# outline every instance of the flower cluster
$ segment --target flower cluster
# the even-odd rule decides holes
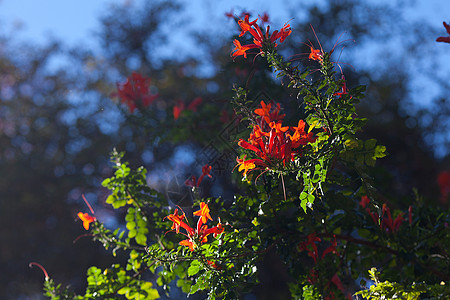
[[[200,210],[194,212],[194,215],[199,217],[196,228],[194,229],[187,224],[187,219],[183,211],[182,215],[178,215],[178,209],[175,209],[174,213],[166,217],[173,222],[171,229],[176,231],[176,233],[180,233],[180,228],[185,229],[186,233],[181,233],[189,238],[178,243],[183,246],[187,246],[192,252],[197,247],[202,244],[206,243],[209,235],[213,234],[215,238],[225,230],[220,222],[215,226],[210,228],[206,225],[208,219],[212,221],[210,214],[210,210],[207,204],[201,201],[200,206]]]
[[[243,148],[254,152],[258,158],[250,159],[249,160],[237,158],[237,162],[239,166],[239,171],[244,170],[244,178],[248,171],[256,168],[257,166],[274,170],[286,167],[286,165],[302,154],[303,146],[315,141],[314,136],[312,132],[306,133],[305,128],[306,124],[303,120],[299,120],[297,127],[293,126],[282,126],[284,115],[280,114],[280,104],[276,104],[273,108],[271,103],[266,104],[261,100],[261,108],[256,109],[254,112],[257,116],[258,124],[254,124],[252,132],[248,140],[240,139],[238,145]]]
[[[366,207],[370,201],[370,200],[367,196],[363,196],[360,202],[360,206],[366,209],[366,211],[371,217],[375,224],[379,224],[380,229],[384,231],[390,232],[394,232],[394,233],[398,231],[402,223],[405,221],[403,212],[399,213],[395,220],[392,217],[391,211],[387,205],[383,203],[382,209],[382,213],[380,223],[379,220],[380,217],[377,212],[372,213],[368,206]],[[409,206],[408,213],[409,224],[412,225],[412,206]]]
[[[308,255],[314,260],[314,264],[318,265],[319,257],[322,259],[328,254],[331,253],[339,257],[339,254],[336,248],[337,244],[336,238],[334,235],[330,245],[323,251],[321,256],[319,256],[319,251],[317,245],[317,243],[322,241],[321,238],[317,237],[314,232],[307,236],[306,241],[299,243],[298,248],[299,251],[307,251]],[[337,273],[335,273],[328,282],[326,286],[329,295],[324,298],[327,299],[335,299],[334,292],[329,289],[332,282],[341,292],[345,294],[345,290],[341,281]],[[308,278],[309,283],[315,285],[319,279],[319,275],[317,270],[314,266],[310,271],[310,275]],[[351,297],[348,298],[351,299]]]
[[[150,86],[151,79],[145,77],[138,73],[134,72],[127,79],[125,83],[117,83],[117,89],[118,95],[123,103],[127,105],[132,114],[136,108],[140,106],[145,107],[149,106],[158,96],[150,94],[149,86]]]
[[[291,29],[289,24],[285,24],[280,30],[275,30],[270,36],[270,26],[267,26],[265,34],[264,35],[259,25],[256,24],[258,18],[250,22],[249,20],[249,16],[248,14],[244,16],[244,20],[240,19],[238,23],[241,29],[240,38],[248,31],[253,37],[253,44],[242,45],[236,38],[233,42],[235,48],[231,54],[233,58],[242,55],[246,58],[248,50],[253,49],[259,48],[263,53],[265,48],[271,47],[275,47],[277,46],[276,42],[279,41],[281,44],[291,33]],[[268,21],[268,16],[266,18]]]
[[[307,240],[303,242],[301,242],[298,246],[298,250],[301,251],[307,251],[309,256],[313,259],[316,264],[320,256],[319,255],[318,249],[316,243],[317,242],[321,242],[321,238],[317,237],[315,233],[312,233],[307,236]],[[337,246],[337,242],[335,236],[330,246],[324,250],[321,257],[322,259],[329,253],[334,253],[335,255],[339,255],[336,248]]]

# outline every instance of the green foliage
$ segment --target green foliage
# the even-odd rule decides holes
[[[376,268],[370,268],[369,273],[370,279],[374,282],[368,290],[363,290],[356,293],[356,295],[361,295],[366,299],[400,299],[413,300],[426,298],[427,299],[448,299],[450,296],[450,287],[443,282],[433,285],[427,285],[423,283],[414,283],[410,286],[405,287],[404,285],[394,282],[386,281],[380,282],[380,272],[378,272]]]
[[[292,299],[345,299],[355,293],[354,281],[374,265],[382,265],[387,275],[400,282],[380,281],[376,268],[369,271],[374,284],[360,295],[367,297],[416,299],[423,294],[443,298],[448,292],[447,285],[440,285],[450,266],[448,254],[450,235],[448,228],[449,215],[437,209],[430,208],[417,197],[407,211],[391,208],[375,188],[372,176],[377,159],[386,157],[386,148],[375,139],[363,139],[358,136],[367,120],[358,116],[355,107],[363,97],[364,86],[346,90],[344,75],[338,79],[330,53],[320,52],[319,69],[303,68],[285,60],[276,51],[275,45],[266,38],[259,47],[260,55],[285,86],[296,93],[301,109],[291,117],[296,121],[305,115],[306,123],[299,122],[294,134],[304,135],[297,139],[284,132],[296,127],[282,127],[277,109],[257,114],[253,107],[255,100],[248,100],[249,90],[235,86],[232,103],[237,113],[253,129],[265,121],[270,130],[251,133],[267,137],[267,143],[241,143],[241,161],[249,155],[247,169],[257,173],[255,181],[237,183],[232,204],[220,198],[200,198],[198,181],[192,180],[195,211],[187,213],[180,207],[170,208],[162,195],[147,185],[147,171],[144,167],[133,168],[123,160],[124,154],[114,150],[111,157],[115,172],[101,184],[111,192],[106,202],[124,216],[123,226],[112,231],[96,220],[89,230],[94,240],[101,242],[106,249],[112,248],[114,256],[119,250],[129,255],[125,267],[117,263],[106,269],[91,266],[87,275],[88,286],[84,296],[73,295],[74,299],[157,299],[160,293],[153,286],[153,281],[168,297],[174,285],[186,294],[203,293],[209,299],[238,299],[254,290],[259,281],[259,264],[272,255],[278,258],[277,267],[286,268],[290,280],[289,287]],[[56,285],[49,278],[45,286],[47,295],[62,295],[53,297],[69,297],[71,292]],[[202,179],[211,174],[206,164],[202,169]],[[410,284],[419,280],[425,283]]]

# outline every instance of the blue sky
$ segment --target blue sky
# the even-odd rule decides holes
[[[39,43],[44,43],[51,37],[55,37],[68,46],[75,46],[81,43],[95,48],[96,44],[95,31],[98,30],[99,18],[110,5],[136,2],[140,2],[144,0],[0,0],[0,34],[13,35],[16,41],[29,41]],[[245,8],[240,0],[179,0],[185,7],[185,13],[176,17],[172,22],[171,34],[174,38],[168,49],[160,49],[161,52],[170,54],[170,49],[183,49],[184,53],[190,52],[194,53],[195,49],[186,39],[185,33],[190,29],[204,29],[209,25],[216,34],[222,34],[234,26],[233,22],[225,18],[224,14],[234,8],[234,12],[238,14],[243,8],[255,14],[268,12],[274,24],[282,24],[291,19],[287,10],[279,7],[296,7],[300,12],[303,7],[316,3],[325,2],[321,0],[284,0],[280,1],[264,0],[245,0]],[[447,35],[441,22],[445,21],[450,22],[450,0],[416,0],[414,5],[405,5],[403,12],[405,18],[431,25],[442,35]],[[424,42],[424,47],[431,50],[435,59],[439,59],[437,72],[444,76],[450,72],[450,53],[448,45],[435,42],[437,35]],[[410,61],[411,73],[419,73],[422,61]],[[355,66],[363,64],[370,64],[371,60],[365,58],[355,62]],[[423,78],[418,78],[413,86],[428,85]],[[365,0],[370,2],[392,4],[390,0]],[[176,22],[186,20],[189,26],[177,27]],[[427,92],[427,96],[439,89],[434,88]],[[374,41],[375,45],[379,47],[383,41]],[[389,52],[395,51],[398,47],[393,47]],[[366,51],[362,47],[360,51]],[[421,88],[418,92],[425,90]],[[377,60],[381,59],[378,55]]]
[[[84,41],[91,36],[98,23],[98,17],[109,4],[132,2],[137,0],[74,0],[70,1],[54,0],[0,0],[0,32],[9,31],[20,25],[19,38],[41,41],[46,39],[50,34],[60,38],[69,43],[75,43],[79,41]],[[405,13],[409,18],[431,23],[437,27],[442,26],[442,21],[450,21],[450,0],[417,0],[416,5],[404,9]],[[199,9],[209,13],[208,17],[223,18],[223,13],[229,11],[233,7],[237,8],[242,7],[242,1],[230,0],[218,0],[214,1],[204,0],[188,1],[184,0],[188,9],[188,13],[194,15]],[[313,3],[322,2],[317,0],[289,1],[275,1],[247,0],[244,7],[251,11],[267,11],[279,18],[283,17],[289,19],[285,12],[281,12],[278,8],[283,3],[298,3],[297,7]],[[194,22],[195,26],[202,26],[205,21],[201,19]],[[202,18],[207,18],[205,13]]]

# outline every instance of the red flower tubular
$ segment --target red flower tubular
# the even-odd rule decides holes
[[[233,42],[235,48],[231,54],[233,58],[242,55],[246,58],[248,50],[257,48],[261,49],[266,46],[277,46],[276,42],[278,39],[280,43],[284,42],[284,41],[292,32],[289,24],[285,24],[280,30],[275,30],[270,36],[270,26],[267,25],[265,35],[261,30],[260,26],[256,24],[258,18],[250,22],[249,19],[249,15],[245,15],[244,20],[239,20],[238,23],[241,29],[240,38],[248,31],[253,37],[253,44],[243,45],[236,39]]]
[[[83,227],[87,230],[89,230],[90,223],[97,221],[95,217],[90,215],[87,213],[85,213],[79,212],[77,215],[79,218],[83,223]]]
[[[240,139],[238,145],[243,148],[254,152],[257,157],[249,160],[243,159],[237,159],[240,171],[244,170],[244,178],[249,170],[255,169],[258,166],[275,170],[283,168],[302,154],[303,146],[316,140],[312,132],[306,133],[305,130],[306,124],[303,120],[299,120],[297,127],[282,126],[282,122],[284,115],[280,115],[280,106],[278,103],[273,110],[272,105],[261,102],[261,108],[258,108],[254,111],[256,115],[260,117],[259,122],[260,126],[255,124],[248,140]]]
[[[212,234],[215,238],[225,230],[219,220],[219,222],[216,226],[209,228],[205,223],[209,220],[213,221],[209,213],[210,210],[207,204],[201,201],[200,206],[200,210],[194,212],[194,216],[199,216],[199,218],[196,229],[194,229],[188,225],[187,220],[185,214],[178,215],[178,209],[175,209],[174,214],[168,215],[166,218],[173,222],[171,229],[176,231],[176,233],[179,233],[181,228],[185,229],[186,233],[181,233],[188,238],[180,242],[179,245],[186,246],[193,252],[198,245],[206,243],[208,240],[208,236]]]

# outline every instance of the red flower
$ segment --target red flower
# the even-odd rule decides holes
[[[398,231],[401,225],[405,220],[404,215],[406,213],[400,212],[397,216],[394,221],[389,208],[386,204],[383,204],[382,209],[381,221],[379,223],[379,217],[377,213],[372,213],[368,207],[366,208],[366,212],[370,215],[373,220],[375,224],[379,225],[380,229],[392,233],[394,233]],[[408,215],[409,223],[411,226],[412,220],[412,206],[410,206],[408,210]],[[367,202],[363,201],[364,197],[368,198],[364,195],[360,203],[364,208],[370,200],[367,200]]]
[[[212,178],[212,175],[210,173],[212,168],[213,167],[207,164],[205,164],[202,168],[202,174],[199,178],[198,183],[198,185],[200,185],[204,177],[205,176],[209,176],[207,177]]]
[[[450,193],[450,172],[446,171],[443,171],[438,174],[437,182],[439,186],[440,190],[441,197],[441,201],[442,203],[446,203],[449,199]]]
[[[331,282],[335,284],[339,290],[343,293],[345,292],[343,285],[337,274],[337,273],[332,277]]]
[[[188,106],[187,109],[195,112],[197,111],[197,107],[202,103],[203,99],[200,97],[195,98]]]
[[[338,96],[336,97],[341,98],[343,95],[348,94],[348,90],[346,84],[345,78],[343,74],[342,76],[342,82],[343,80],[342,86],[342,90],[341,92],[337,92],[332,95],[334,96]]]
[[[450,36],[446,37],[439,37],[435,40],[438,42],[441,42],[450,43]],[[450,35],[450,25],[449,25],[445,22],[443,22],[443,24],[448,34]]]
[[[96,218],[92,216],[87,213],[78,212],[78,216],[81,221],[83,221],[83,227],[87,230],[89,230],[89,226],[92,222],[96,221]]]
[[[370,201],[370,199],[366,196],[362,196],[361,199],[360,203],[359,201],[360,207],[361,205],[364,209]]]
[[[267,124],[269,124],[274,121],[281,121],[285,116],[285,114],[280,115],[281,110],[280,103],[277,103],[275,107],[273,109],[272,107],[272,103],[267,104],[267,106],[262,100],[260,103],[262,108],[258,108],[254,110],[254,114],[261,116],[265,120]]]
[[[200,205],[200,210],[197,211],[192,214],[200,217],[199,222],[199,224],[203,224],[207,222],[208,219],[212,221],[212,219],[209,213],[210,211],[210,210],[207,204],[203,202],[201,202]]]
[[[189,234],[193,234],[195,232],[194,231],[188,224],[183,221],[183,219],[187,219],[186,218],[184,213],[180,215],[177,214],[178,210],[179,209],[175,209],[174,213],[170,215],[169,214],[166,218],[173,222],[173,224],[171,230],[174,230],[174,228],[178,234],[180,232],[180,228],[184,228]]]
[[[263,16],[260,16],[262,22],[265,23],[269,23],[269,15],[266,13],[264,13]]]
[[[233,42],[235,47],[232,53],[232,58],[243,55],[246,59],[247,55],[246,51],[251,50],[249,49],[260,48],[262,52],[262,48],[272,46],[277,47],[276,41],[279,40],[281,44],[291,33],[291,29],[289,24],[285,24],[280,30],[281,31],[276,30],[269,36],[270,26],[267,26],[265,34],[263,34],[260,27],[256,23],[258,19],[250,22],[249,19],[249,15],[245,15],[244,20],[239,20],[238,23],[241,29],[240,38],[248,31],[253,37],[253,44],[241,45],[239,41],[235,39]],[[263,16],[262,21],[269,19]]]
[[[326,249],[324,251],[322,254],[322,260],[328,253],[332,253],[339,256],[339,254],[336,248],[337,246],[337,242],[335,236],[334,237],[333,241],[332,241],[330,246]]]
[[[159,95],[151,95],[149,89],[151,79],[143,77],[140,73],[133,72],[131,76],[128,77],[126,82],[122,84],[118,83],[117,84],[118,95],[123,103],[127,104],[132,114],[136,108],[140,106],[145,107],[149,106]]]
[[[321,63],[323,62],[323,58],[324,54],[323,50],[315,49],[313,46],[309,45],[311,51],[309,55],[309,59],[313,60],[318,61]]]
[[[210,212],[209,208],[207,204],[201,201],[200,206],[200,210],[194,212],[194,216],[200,216],[195,230],[187,224],[184,220],[187,220],[185,214],[178,215],[177,213],[178,209],[175,209],[174,214],[168,215],[166,218],[173,222],[171,230],[176,230],[177,233],[180,233],[180,228],[185,229],[186,233],[181,233],[189,238],[178,243],[183,246],[187,246],[192,252],[200,244],[206,243],[208,239],[208,236],[212,234],[216,237],[224,231],[223,227],[219,219],[219,223],[215,226],[210,228],[204,224],[209,220],[213,220],[212,219],[209,213]]]
[[[316,263],[318,258],[319,258],[318,249],[316,243],[316,242],[320,242],[322,240],[318,237],[316,237],[315,233],[312,233],[307,236],[307,241],[303,242],[300,243],[298,247],[299,251],[303,251],[305,250],[307,251],[309,256],[313,258],[315,263]]]
[[[177,103],[173,108],[173,115],[175,120],[177,120],[180,116],[182,112],[186,109],[185,106],[184,102],[183,102],[180,100],[179,99]],[[199,106],[202,102],[203,101],[201,97],[197,97],[188,105],[187,110],[190,110],[196,112],[197,110],[198,104]]]
[[[244,170],[244,178],[248,171],[257,167],[255,166],[261,166],[274,169],[279,168],[283,168],[297,157],[301,156],[302,146],[315,141],[315,139],[312,132],[308,133],[305,132],[305,122],[300,119],[297,127],[282,126],[282,120],[284,116],[279,114],[281,105],[277,104],[273,110],[272,105],[261,102],[261,108],[254,109],[255,114],[261,117],[258,121],[259,125],[254,125],[253,130],[248,140],[240,139],[238,145],[245,149],[253,151],[258,158],[251,159],[247,160],[238,158],[237,161],[239,165],[239,171]],[[290,131],[294,131],[292,135]]]
[[[221,270],[222,268],[221,266],[212,261],[208,260],[207,259],[207,264],[213,268],[217,270]]]
[[[180,242],[179,241],[179,245],[185,246],[189,247],[190,251],[194,251],[195,245],[190,239],[186,239],[188,240],[184,240]]]
[[[235,49],[234,49],[232,54],[233,58],[238,56],[243,55],[245,59],[246,57],[247,59],[247,53],[245,52],[251,49],[258,48],[258,46],[253,44],[245,45],[242,46],[239,41],[235,39],[233,42]]]
[[[225,15],[227,18],[234,18],[234,14],[232,9],[230,12],[226,12]]]
[[[197,181],[195,176],[192,176],[185,181],[185,185],[195,188],[199,187],[205,176],[207,176],[212,179],[212,175],[210,173],[212,168],[213,167],[207,164],[202,167],[202,174]]]
[[[185,109],[185,105],[184,104],[180,99],[177,104],[173,107],[173,115],[175,120],[177,120],[181,114],[181,112]]]

